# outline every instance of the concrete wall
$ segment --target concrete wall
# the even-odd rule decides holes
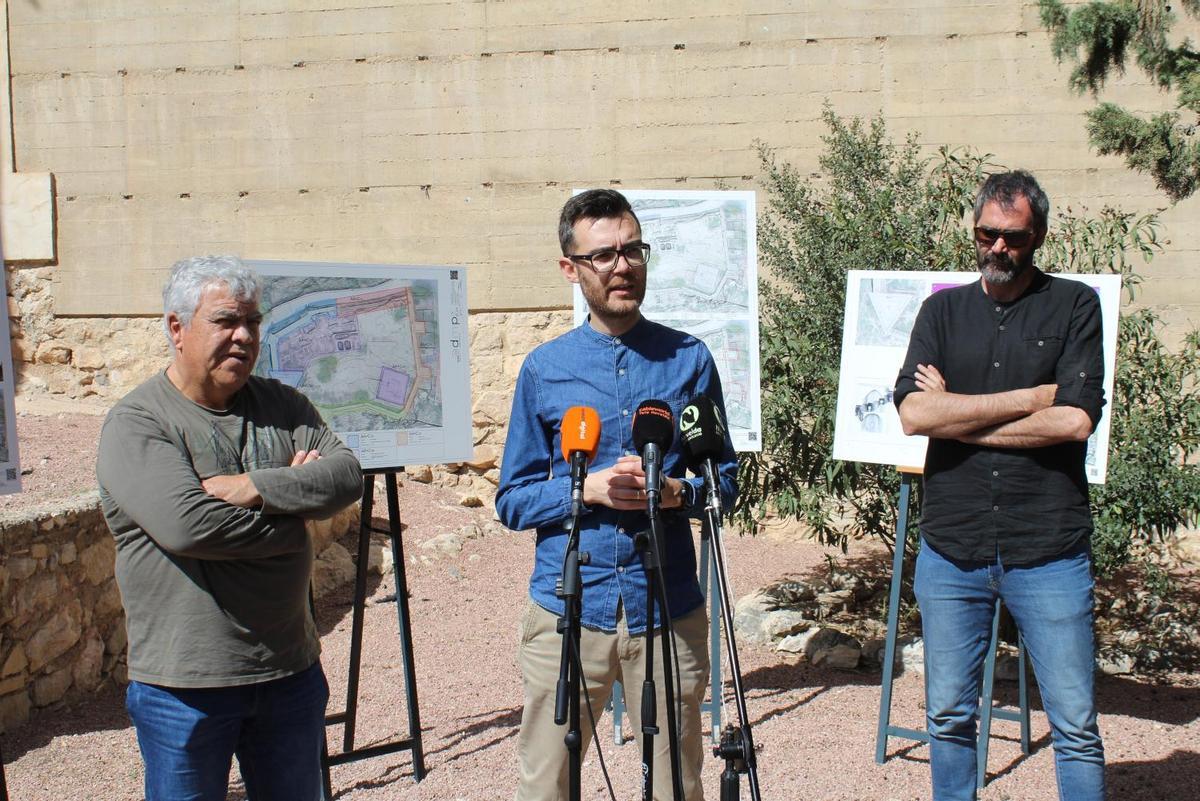
[[[238,252],[248,257],[468,265],[473,316],[505,310],[566,308],[570,296],[554,265],[556,212],[575,186],[753,188],[758,170],[754,141],[763,141],[803,170],[817,171],[823,103],[841,114],[884,114],[895,137],[914,130],[925,147],[969,145],[993,154],[995,162],[1036,171],[1057,208],[1116,204],[1138,212],[1167,205],[1148,179],[1088,149],[1082,114],[1092,103],[1067,91],[1068,68],[1054,64],[1033,2],[955,0],[819,2],[812,0],[566,3],[555,0],[339,0],[110,0],[101,4],[8,0],[13,166],[17,174],[53,174],[54,255],[9,272],[22,393],[118,396],[166,358],[155,323],[130,316],[156,314],[163,270],[178,257],[203,252]],[[1197,257],[1197,198],[1163,213],[1168,251],[1149,268],[1141,302],[1157,306],[1175,331],[1200,320],[1200,282],[1188,280]],[[1166,108],[1171,102],[1133,70],[1111,84],[1105,96],[1139,110]]]

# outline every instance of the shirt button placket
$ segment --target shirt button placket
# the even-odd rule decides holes
[[[626,364],[629,351],[623,344],[621,338],[617,337],[612,340],[614,363],[614,380],[616,388],[616,400],[623,420],[628,420],[632,412],[632,395],[630,391],[628,371]],[[625,453],[629,452],[631,432],[630,426],[623,424],[621,428],[621,451]]]

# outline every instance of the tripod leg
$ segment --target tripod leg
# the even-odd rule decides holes
[[[645,650],[645,673],[642,686],[641,715],[643,783],[642,794],[644,801],[652,801],[653,795],[654,767],[654,738],[658,733],[656,692],[653,669],[654,657],[654,639],[655,635],[652,616],[653,604],[648,601],[647,605],[648,611]]]
[[[663,667],[663,678],[669,748],[669,759],[674,797],[683,801],[682,768],[680,756],[680,728],[682,724],[677,713],[677,697],[675,691],[675,664],[672,658],[675,646],[673,629],[667,615],[662,614],[663,623],[661,640]]]
[[[875,761],[879,764],[885,763],[890,726],[890,717],[899,620],[898,620],[902,586],[902,575],[905,551],[907,543],[907,522],[909,501],[911,489],[911,476],[903,472],[899,496],[897,526],[894,548],[892,575],[889,598],[880,705],[877,728]]]
[[[416,682],[415,663],[402,537],[402,528],[399,507],[397,479],[395,473],[387,473],[385,480],[389,518],[389,532],[393,556],[399,638],[401,642],[404,667],[409,733],[412,743],[414,780],[420,782],[425,774],[420,716]]]
[[[709,674],[710,698],[706,706],[710,714],[711,738],[713,746],[719,744],[722,725],[722,712],[723,690],[721,654],[721,592],[716,561],[717,555],[709,556],[712,549],[710,525],[706,519],[702,526],[701,555],[699,575],[702,589],[707,585],[706,595],[709,602],[709,616],[710,624],[709,641],[710,669]]]
[[[363,477],[359,539],[352,623],[351,648],[344,722],[343,752],[351,752],[354,747],[363,632],[368,561],[375,481],[375,476],[371,474]]]

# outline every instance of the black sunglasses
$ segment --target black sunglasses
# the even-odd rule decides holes
[[[1002,238],[1008,247],[1015,248],[1022,248],[1029,244],[1036,232],[1024,229],[1014,230],[998,229],[976,226],[974,230],[975,241],[981,245],[989,247],[993,246],[997,240]]]

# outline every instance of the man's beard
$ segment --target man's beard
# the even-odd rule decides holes
[[[997,286],[1011,284],[1026,272],[1033,265],[1033,252],[1028,253],[1021,261],[1014,261],[1008,253],[997,253],[989,250],[977,256],[978,267],[985,281],[990,285]]]
[[[605,317],[616,319],[628,319],[637,316],[640,312],[640,306],[644,298],[645,290],[642,286],[635,299],[627,300],[620,300],[610,299],[607,286],[599,284],[589,284],[583,283],[581,287],[586,302],[590,309]]]

